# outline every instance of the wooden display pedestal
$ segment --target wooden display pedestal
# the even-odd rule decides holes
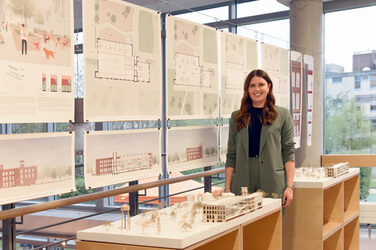
[[[328,178],[318,179],[301,177],[295,179],[294,201],[286,210],[283,225],[283,249],[288,250],[359,250],[359,196],[360,188],[359,169],[350,169],[349,173],[335,178]]]
[[[281,199],[264,199],[264,206],[260,209],[223,223],[205,223],[201,222],[189,231],[180,234],[177,228],[169,228],[164,232],[159,235],[133,235],[128,231],[123,231],[113,234],[108,234],[103,226],[78,232],[76,248],[80,250],[108,249],[119,250],[165,250],[169,249],[224,250],[239,250],[246,249],[269,250],[282,250],[282,244]]]

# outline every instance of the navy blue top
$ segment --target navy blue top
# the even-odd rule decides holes
[[[259,157],[260,138],[261,134],[262,124],[260,118],[262,114],[263,110],[263,108],[257,108],[251,107],[249,111],[251,116],[250,122],[248,126],[249,142],[249,157]]]

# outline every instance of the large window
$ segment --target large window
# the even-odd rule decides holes
[[[204,10],[196,12],[191,12],[184,14],[176,15],[177,17],[189,20],[194,22],[203,24],[206,23],[216,22],[222,20],[228,20],[229,16],[228,10],[228,6],[223,6],[225,7],[221,7]]]
[[[288,11],[289,9],[288,7],[282,4],[275,0],[264,0],[260,1],[253,1],[239,4],[237,9],[238,17],[244,17],[258,15],[277,12],[282,11]]]
[[[376,137],[375,123],[376,119],[376,95],[375,82],[376,68],[373,59],[376,55],[376,33],[371,31],[368,24],[376,23],[376,7],[369,7],[330,13],[325,15],[325,61],[326,65],[325,80],[325,101],[325,144],[324,153],[329,154],[376,154]],[[368,201],[376,201],[376,168],[361,168],[361,198]],[[339,99],[343,100],[341,103],[335,102]],[[340,78],[343,84],[338,85]]]

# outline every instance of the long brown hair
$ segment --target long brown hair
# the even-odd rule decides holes
[[[271,125],[276,120],[278,113],[275,106],[275,98],[273,94],[273,84],[268,74],[264,71],[260,69],[257,69],[250,72],[246,78],[244,84],[244,90],[243,97],[241,101],[241,106],[239,112],[235,115],[236,129],[239,132],[241,128],[245,127],[249,124],[250,118],[250,113],[249,111],[252,106],[252,100],[249,95],[249,86],[252,78],[255,76],[261,77],[266,80],[269,86],[269,91],[267,95],[263,110],[262,116],[260,118],[262,125]]]

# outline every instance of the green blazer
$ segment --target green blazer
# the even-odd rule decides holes
[[[263,125],[261,130],[259,156],[260,170],[260,182],[261,188],[267,197],[281,198],[285,188],[285,163],[289,161],[295,161],[295,152],[293,136],[294,130],[292,117],[287,109],[282,107],[276,106],[278,114],[276,119],[272,125]],[[231,191],[236,194],[240,194],[241,187],[245,186],[249,186],[249,143],[248,126],[243,128],[237,133],[234,118],[238,110],[232,113],[229,123],[229,134],[227,158],[226,163],[226,167],[233,167],[234,171],[231,184]]]

